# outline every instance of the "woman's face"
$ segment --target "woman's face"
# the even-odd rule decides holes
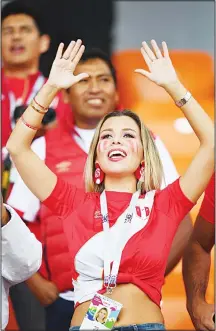
[[[102,126],[100,132],[99,139],[97,147],[97,155],[96,160],[105,174],[112,177],[130,175],[134,173],[140,164],[143,159],[143,148],[141,140],[139,127],[133,119],[127,116],[123,116],[119,117],[112,117],[107,119]]]
[[[98,314],[98,319],[102,320],[103,322],[107,314],[106,311],[107,310],[101,309]]]

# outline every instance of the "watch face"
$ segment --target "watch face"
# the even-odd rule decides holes
[[[184,97],[180,100],[174,103],[179,107],[182,107],[183,105],[187,103],[187,102],[191,97],[192,96],[190,92],[187,92]]]

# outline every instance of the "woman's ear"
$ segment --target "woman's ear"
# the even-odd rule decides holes
[[[47,52],[50,46],[50,36],[46,34],[45,34],[41,36],[40,39],[40,53],[42,54],[46,52]]]

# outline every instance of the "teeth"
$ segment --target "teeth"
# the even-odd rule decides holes
[[[110,159],[112,156],[117,156],[115,155],[119,154],[124,157],[126,156],[126,153],[123,152],[118,150],[116,150],[109,153],[109,155]]]
[[[87,101],[88,103],[94,105],[98,105],[102,104],[102,100],[100,99],[91,99]]]

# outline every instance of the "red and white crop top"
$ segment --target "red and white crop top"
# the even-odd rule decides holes
[[[143,220],[144,210],[142,210],[142,203],[145,199],[144,195],[140,196],[136,208],[136,222],[144,222],[141,227],[127,242],[123,249],[119,271],[117,279],[117,283],[131,283],[135,285],[148,295],[153,302],[160,306],[161,294],[161,289],[164,282],[164,274],[172,241],[180,222],[191,209],[194,205],[183,193],[179,184],[179,178],[164,189],[156,191],[153,205],[150,216],[146,224]],[[75,305],[92,299],[96,292],[105,293],[105,288],[103,287],[104,245],[104,235],[100,210],[100,193],[87,193],[69,184],[58,178],[56,185],[51,194],[43,203],[55,213],[64,220],[64,230],[66,234],[71,255],[72,273],[74,287],[75,301]],[[118,218],[125,210],[129,205],[132,195],[131,193],[106,191],[107,203],[110,227],[113,232],[113,238],[122,234],[118,232]],[[110,241],[111,258],[115,256],[115,249]]]

